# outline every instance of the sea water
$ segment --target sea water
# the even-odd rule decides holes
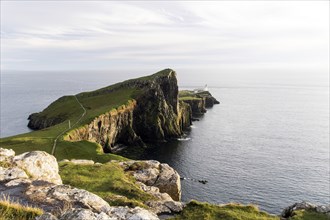
[[[183,71],[183,75],[178,75],[182,89],[190,89],[204,86],[205,81],[211,82],[208,90],[222,103],[211,108],[188,129],[184,137],[152,148],[145,155],[144,159],[155,159],[168,164],[175,168],[181,176],[188,178],[182,181],[182,198],[184,202],[194,199],[218,204],[232,202],[247,204],[251,203],[256,204],[263,210],[278,214],[284,207],[303,200],[318,204],[330,204],[329,179],[329,89],[328,84],[288,83],[256,83],[252,80],[236,80],[227,76],[218,77],[214,81],[211,75],[202,79]],[[4,137],[31,131],[26,126],[28,122],[27,118],[29,114],[40,111],[62,95],[70,95],[99,88],[120,81],[150,73],[142,71],[56,72],[10,72],[1,74],[1,123],[0,136]],[[206,185],[194,180],[207,180]]]

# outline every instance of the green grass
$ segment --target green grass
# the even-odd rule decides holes
[[[30,220],[35,219],[35,217],[43,214],[43,211],[40,209],[31,207],[23,206],[19,204],[10,202],[6,200],[0,200],[0,220]]]
[[[298,210],[299,211],[294,211],[294,216],[288,219],[289,220],[330,220],[330,216],[328,216],[325,214],[318,213],[314,211]]]
[[[195,96],[195,95],[194,91],[188,90],[183,90],[179,91],[179,97],[194,96]]]
[[[60,163],[60,174],[64,183],[79,188],[87,190],[100,196],[111,205],[121,205],[133,207],[138,206],[142,207],[146,207],[143,203],[149,200],[155,200],[155,198],[141,190],[135,183],[135,180],[128,174],[124,172],[123,168],[114,162],[110,162],[102,165],[75,165],[71,163]]]
[[[201,97],[197,96],[197,95],[194,91],[186,90],[181,90],[183,91],[179,91],[179,100],[185,101],[186,100],[201,100]],[[200,94],[199,92],[198,94]]]
[[[190,201],[184,209],[182,213],[171,219],[174,220],[219,220],[217,219],[226,220],[280,220],[280,218],[276,216],[273,216],[259,210],[256,206],[250,205],[245,206],[237,204],[230,204],[222,206],[213,205],[208,203],[203,203],[195,201]]]
[[[202,99],[197,97],[191,96],[186,96],[184,97],[179,97],[179,100],[185,101],[186,100],[200,100]]]

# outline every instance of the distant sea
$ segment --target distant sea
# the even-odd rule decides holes
[[[329,86],[328,81],[305,78],[298,74],[271,74],[267,76],[261,74],[252,74],[253,78],[243,73],[228,74],[202,72],[194,70],[177,70],[178,74],[180,89],[191,89],[208,84],[209,90],[221,103],[211,109],[188,129],[184,138],[153,147],[145,154],[145,159],[154,159],[167,163],[176,169],[186,180],[182,180],[183,201],[194,199],[218,204],[232,202],[257,204],[261,209],[277,215],[284,207],[303,200],[318,204],[330,204],[329,147]],[[29,72],[11,71],[1,73],[1,115],[0,136],[5,137],[31,131],[27,128],[29,114],[41,111],[53,101],[62,96],[97,89],[127,79],[145,75],[157,71],[126,71],[100,71],[90,72],[86,71],[50,72],[33,71]],[[189,179],[207,180],[206,185]]]

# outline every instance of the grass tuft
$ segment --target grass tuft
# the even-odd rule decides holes
[[[34,218],[43,214],[43,212],[41,209],[27,206],[23,206],[17,203],[10,202],[9,199],[5,199],[7,200],[0,200],[0,220],[29,220],[36,219]]]

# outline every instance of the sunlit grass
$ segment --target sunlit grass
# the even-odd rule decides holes
[[[35,219],[35,217],[43,214],[43,212],[41,209],[27,206],[24,206],[20,204],[11,202],[7,199],[5,200],[0,200],[0,220],[30,220]]]
[[[145,207],[144,202],[148,200],[155,200],[155,198],[141,190],[135,183],[135,179],[124,172],[123,168],[114,162],[105,164],[101,165],[75,165],[71,163],[60,163],[60,174],[64,183],[69,185],[87,190],[96,194],[101,197],[111,205],[121,205],[133,207],[138,206]]]

